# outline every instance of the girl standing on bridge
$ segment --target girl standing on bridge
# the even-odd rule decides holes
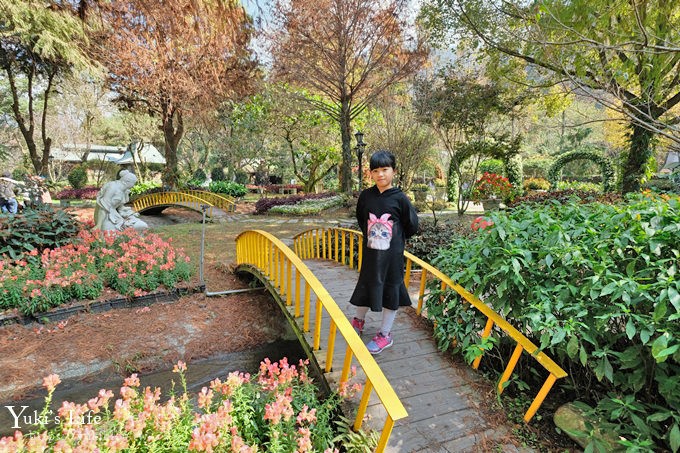
[[[356,306],[356,314],[351,323],[360,336],[365,326],[365,317],[369,309],[374,312],[382,312],[382,326],[367,347],[372,354],[378,354],[394,343],[390,333],[399,306],[411,306],[411,300],[403,282],[404,274],[404,249],[405,239],[415,234],[418,228],[418,219],[415,209],[402,191],[392,185],[397,161],[391,152],[382,150],[374,153],[370,159],[371,177],[375,183],[373,187],[363,190],[359,196],[356,213],[358,222],[363,234],[362,265],[358,282],[349,303]]]

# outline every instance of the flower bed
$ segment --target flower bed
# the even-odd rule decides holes
[[[322,193],[318,194],[295,195],[286,197],[280,197],[262,198],[255,203],[255,214],[263,214],[267,212],[275,206],[294,205],[304,200],[321,199],[328,198],[333,196],[336,194],[328,193]]]
[[[301,361],[298,367],[289,365],[284,357],[279,363],[272,363],[267,359],[262,362],[257,376],[235,372],[229,374],[226,380],[215,379],[197,395],[197,408],[192,404],[186,389],[185,364],[179,361],[173,371],[178,374],[183,392],[180,396],[172,392],[168,401],[161,403],[161,388],[141,388],[136,373],[125,380],[111,411],[112,391],[103,389],[85,405],[64,401],[55,414],[49,409],[55,387],[61,382],[57,375],[49,375],[42,383],[48,391],[44,408],[33,432],[25,435],[18,431],[13,436],[0,439],[0,451],[110,451],[200,451],[338,452],[341,445],[347,447],[347,438],[361,439],[368,451],[375,447],[375,437],[349,432],[349,425],[337,422],[342,400],[360,389],[359,385],[345,386],[339,391],[322,400],[307,371],[307,363]],[[47,423],[55,423],[55,427],[48,431]]]
[[[273,206],[268,212],[280,214],[299,216],[317,214],[325,210],[341,206],[345,203],[346,199],[345,197],[338,195],[327,198],[319,199],[306,199],[292,205]]]
[[[102,234],[98,231],[81,231],[72,243],[51,249],[47,248],[40,253],[35,249],[14,260],[5,256],[0,261],[0,309],[18,308],[22,314],[32,315],[73,300],[94,299],[100,295],[104,287],[108,287],[126,296],[140,296],[156,289],[162,285],[170,289],[179,281],[188,279],[191,274],[188,257],[180,250],[174,250],[169,243],[156,234],[148,233],[143,236],[131,229],[117,234]]]

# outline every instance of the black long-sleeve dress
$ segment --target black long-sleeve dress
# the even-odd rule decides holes
[[[362,265],[358,282],[349,303],[358,306],[368,306],[373,311],[382,311],[383,307],[387,309],[395,310],[400,306],[411,306],[410,298],[403,282],[404,274],[404,260],[403,256],[405,239],[416,233],[418,228],[418,218],[415,210],[406,196],[399,188],[390,188],[381,193],[375,185],[360,194],[356,213],[358,222],[364,236],[363,245]]]

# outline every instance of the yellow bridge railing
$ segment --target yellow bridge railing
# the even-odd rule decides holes
[[[142,195],[132,201],[132,206],[135,211],[140,212],[156,206],[171,205],[183,206],[202,213],[201,205],[209,206],[206,212],[207,217],[212,217],[214,204],[207,200],[198,196],[183,192],[177,192],[166,191]]]
[[[216,193],[208,191],[198,190],[182,190],[181,192],[198,197],[223,210],[226,212],[234,212],[236,205],[235,199],[229,196]]]
[[[408,416],[406,410],[380,368],[344,314],[324,287],[296,254],[287,246],[274,236],[266,232],[258,230],[250,230],[242,233],[236,238],[237,265],[247,265],[256,269],[267,278],[279,293],[289,307],[293,307],[296,319],[302,316],[303,320],[302,330],[309,333],[311,310],[311,292],[316,296],[313,342],[312,348],[316,351],[320,349],[323,310],[328,313],[330,320],[329,333],[326,348],[325,372],[331,372],[336,336],[339,331],[347,343],[339,385],[347,382],[354,356],[366,377],[354,424],[354,430],[360,430],[372,391],[375,391],[387,414],[387,418],[383,427],[376,451],[381,453],[387,444],[395,422]]]
[[[405,251],[405,285],[409,287],[414,263],[421,268],[418,298],[416,312],[421,315],[428,278],[439,280],[441,291],[452,290],[457,293],[486,317],[487,321],[481,337],[487,339],[495,326],[512,338],[517,344],[505,369],[497,385],[498,393],[502,393],[521,355],[525,351],[547,370],[549,374],[534,400],[524,415],[524,421],[529,422],[543,402],[556,380],[568,376],[564,370],[524,335],[476,296],[453,281],[443,273],[426,262],[410,253]],[[361,270],[362,233],[355,230],[340,228],[319,228],[305,231],[294,237],[294,251],[303,259],[323,259],[332,260],[356,269]],[[477,369],[482,358],[481,354],[472,363],[472,368]]]

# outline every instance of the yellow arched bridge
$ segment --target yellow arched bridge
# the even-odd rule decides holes
[[[143,195],[133,200],[131,204],[134,210],[138,212],[153,211],[159,212],[166,207],[173,206],[183,207],[197,211],[202,213],[202,206],[206,206],[206,215],[209,217],[235,211],[236,204],[234,198],[227,196],[207,191],[197,190],[183,190],[181,191],[168,191],[156,192]]]
[[[487,318],[486,326],[479,334],[483,339],[493,332],[511,337],[517,344],[497,387],[498,394],[505,389],[522,353],[526,352],[545,369],[546,377],[542,388],[534,390],[534,400],[526,409],[524,420],[529,423],[556,380],[567,375],[551,358],[482,301],[429,264],[409,253],[405,253],[405,283],[412,291],[413,307],[399,310],[393,329],[395,345],[373,357],[348,320],[355,313],[349,302],[361,265],[362,236],[360,232],[341,228],[314,228],[293,237],[293,250],[270,233],[257,230],[245,231],[236,238],[237,272],[248,272],[260,279],[280,304],[314,362],[325,374],[326,381],[336,388],[350,381],[350,371],[354,365],[363,390],[350,401],[355,409],[354,429],[365,427],[381,432],[377,451],[402,452],[430,451],[443,452],[478,451],[485,445],[507,451],[517,451],[515,446],[507,443],[508,428],[490,426],[468,396],[477,390],[471,384],[474,372],[468,367],[452,367],[450,359],[439,352],[428,329],[418,327],[424,299],[434,283],[441,291],[457,293],[461,301]],[[380,315],[369,313],[364,335],[372,335],[380,326]],[[471,366],[476,369],[484,357],[480,356]]]

